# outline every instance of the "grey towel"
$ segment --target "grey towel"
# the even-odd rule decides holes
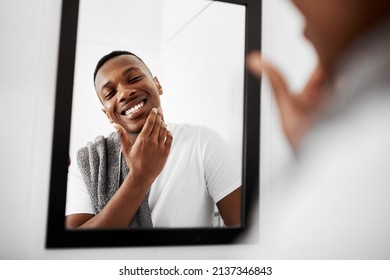
[[[113,132],[106,138],[102,136],[98,136],[93,143],[88,141],[87,146],[80,149],[77,155],[77,162],[86,185],[96,214],[100,212],[120,187],[129,170],[120,149],[120,140],[117,133]],[[153,227],[150,210],[148,203],[148,192],[142,202],[128,227],[135,228],[148,228]]]

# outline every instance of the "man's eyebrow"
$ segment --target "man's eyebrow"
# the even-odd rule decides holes
[[[131,67],[130,67],[123,71],[122,75],[125,76],[129,74],[131,72],[135,70],[139,70],[139,68],[134,66],[133,66]]]
[[[102,86],[100,89],[101,92],[103,89],[108,89],[112,88],[112,83],[109,81],[107,82],[103,85]]]

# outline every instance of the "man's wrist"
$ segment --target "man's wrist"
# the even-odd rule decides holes
[[[134,174],[134,172],[130,171],[128,175],[126,177],[123,184],[130,186],[132,189],[140,191],[146,193],[150,186],[153,182],[154,180],[147,178],[147,176],[143,176],[139,174]]]

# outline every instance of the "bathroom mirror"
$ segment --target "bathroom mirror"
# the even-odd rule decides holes
[[[260,83],[248,74],[245,68],[245,54],[254,49],[260,49],[261,1],[159,0],[63,0],[58,68],[48,219],[47,248],[70,247],[136,246],[200,244],[224,244],[234,242],[239,235],[248,228],[248,218],[253,200],[258,196]],[[69,157],[74,163],[78,149],[99,135],[106,136],[114,130],[101,109],[102,105],[96,95],[93,82],[93,72],[98,59],[113,50],[125,50],[133,52],[143,60],[160,82],[165,93],[160,97],[166,123],[187,123],[206,126],[214,130],[228,143],[234,157],[238,159],[242,182],[241,225],[237,227],[221,227],[217,210],[213,227],[155,227],[151,229],[97,230],[69,230],[65,228],[65,214]]]

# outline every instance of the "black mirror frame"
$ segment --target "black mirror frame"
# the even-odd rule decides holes
[[[63,0],[61,22],[58,62],[53,137],[47,232],[46,241],[46,248],[142,246],[185,245],[228,244],[234,242],[237,237],[248,229],[252,206],[259,196],[259,175],[260,88],[260,81],[250,75],[246,69],[244,79],[244,118],[242,178],[245,195],[243,196],[242,226],[235,228],[186,228],[142,230],[144,229],[121,230],[65,230],[65,211],[71,118],[74,73],[78,18],[79,0]],[[246,6],[245,55],[252,50],[261,50],[261,0],[216,0]]]

